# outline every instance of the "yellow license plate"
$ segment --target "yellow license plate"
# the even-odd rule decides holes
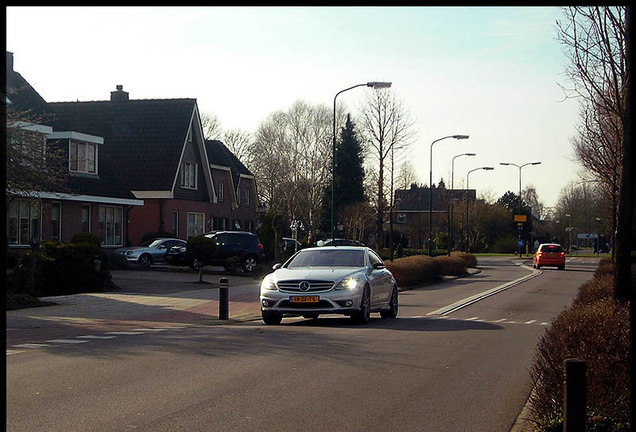
[[[319,301],[319,296],[290,296],[289,300],[290,300],[291,303],[318,303]]]

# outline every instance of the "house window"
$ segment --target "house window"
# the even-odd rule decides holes
[[[8,210],[8,230],[9,244],[14,245],[28,245],[33,241],[39,241],[40,237],[40,203],[37,201],[23,200],[13,200],[10,204]]]
[[[190,237],[196,236],[204,234],[204,225],[205,217],[204,213],[192,213],[188,212],[187,215],[187,236]]]
[[[182,166],[181,175],[181,187],[188,189],[197,189],[198,165],[197,163],[184,162]]]
[[[222,181],[219,181],[217,189],[218,189],[217,194],[218,192],[218,201],[221,202],[224,200],[224,181],[220,180]]]
[[[69,153],[70,155],[69,167],[72,172],[96,174],[97,172],[97,146],[94,144],[76,141],[71,140]]]
[[[250,193],[249,189],[245,189],[244,198],[245,202],[245,206],[248,207],[249,207],[250,203]]]
[[[241,204],[241,196],[240,189],[238,186],[236,189],[236,195],[237,205],[240,206]]]
[[[61,205],[58,201],[51,204],[51,229],[50,240],[55,242],[59,242],[61,237]]]
[[[81,231],[84,232],[90,232],[90,205],[88,204],[84,204],[81,208]]]
[[[404,213],[398,213],[397,218],[397,223],[400,224],[405,224],[406,222],[406,214]]]
[[[103,245],[109,245],[118,246],[122,245],[123,211],[121,207],[101,206],[99,207],[98,228],[98,237]]]
[[[174,237],[177,238],[178,238],[178,215],[179,215],[178,211],[173,211],[172,214],[172,232]]]

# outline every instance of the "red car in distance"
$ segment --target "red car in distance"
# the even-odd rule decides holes
[[[554,243],[548,243],[544,244],[540,244],[533,257],[533,268],[539,269],[543,266],[554,266],[561,270],[565,270],[565,252],[560,244]]]

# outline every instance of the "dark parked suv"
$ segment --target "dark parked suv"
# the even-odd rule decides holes
[[[258,263],[264,261],[264,249],[257,236],[257,235],[247,232],[235,231],[218,231],[205,234],[205,236],[214,240],[216,245],[215,265],[226,266],[228,259],[234,257],[238,258],[242,267],[245,272],[252,272]],[[184,264],[188,265],[198,270],[199,264],[196,260],[190,260],[186,255],[186,247],[174,248],[167,253],[166,257],[168,261],[175,265]]]

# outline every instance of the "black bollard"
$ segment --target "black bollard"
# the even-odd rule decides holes
[[[567,359],[564,363],[565,374],[564,389],[564,415],[563,432],[585,432],[586,428],[586,361],[577,359]]]
[[[229,320],[229,300],[228,279],[223,277],[219,278],[219,320]]]

